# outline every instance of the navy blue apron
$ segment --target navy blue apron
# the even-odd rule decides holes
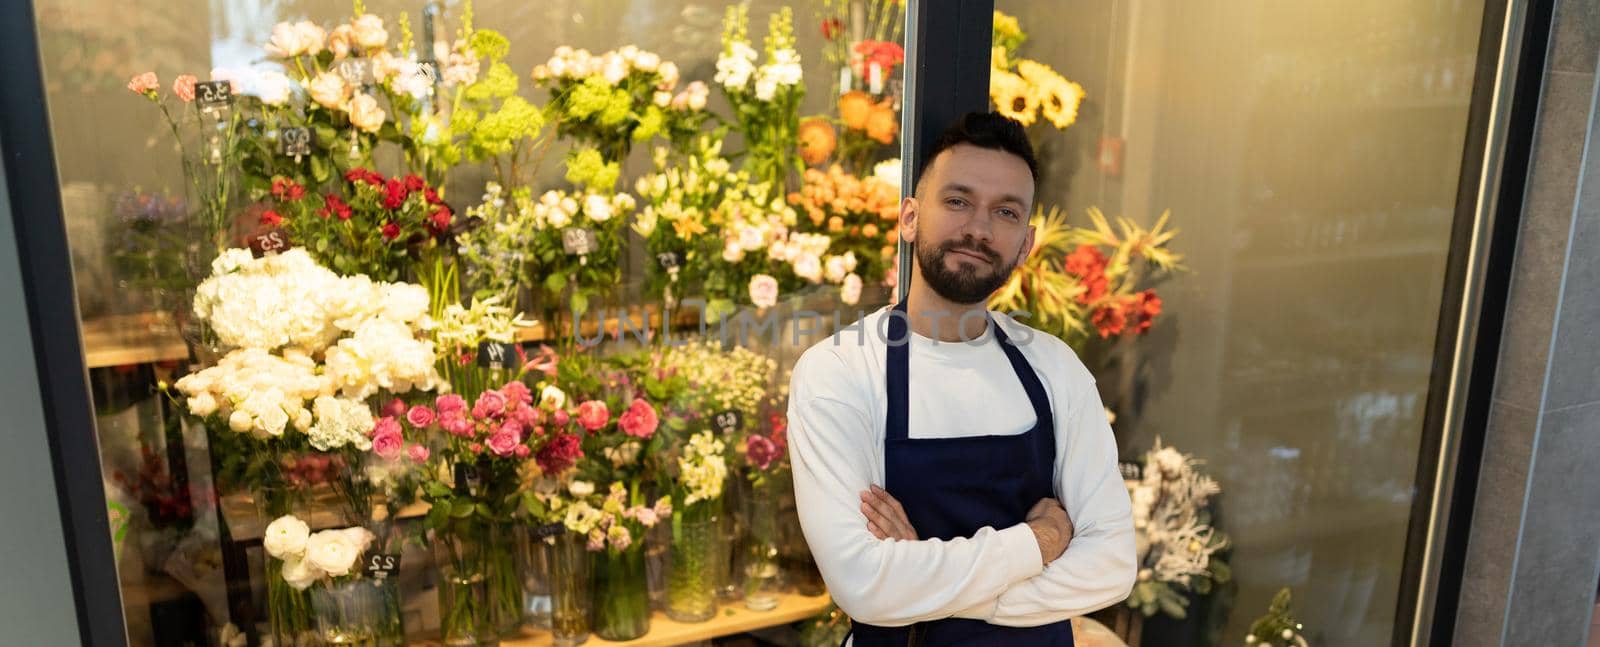
[[[988,323],[1027,395],[1037,420],[1030,430],[1018,435],[975,435],[951,438],[911,439],[908,434],[908,373],[910,340],[907,329],[906,305],[903,300],[890,314],[887,357],[887,418],[884,453],[886,489],[902,506],[920,539],[970,537],[985,526],[1001,530],[1025,521],[1026,514],[1040,499],[1055,497],[1053,483],[1055,452],[1053,415],[1047,394],[1035,371],[992,318]],[[851,629],[855,647],[943,647],[993,645],[1025,647],[1072,647],[1071,620],[1036,627],[1020,628],[998,626],[974,619],[948,618],[902,627],[879,627],[856,622]]]

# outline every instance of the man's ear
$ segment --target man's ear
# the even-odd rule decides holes
[[[899,223],[900,236],[903,241],[914,243],[916,239],[916,233],[920,206],[915,196],[907,196],[902,201],[900,210]]]

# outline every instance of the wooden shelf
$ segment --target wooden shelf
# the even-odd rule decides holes
[[[652,616],[649,633],[639,639],[625,642],[611,642],[591,635],[584,646],[624,645],[630,647],[668,647],[693,643],[800,621],[813,617],[826,609],[832,600],[825,594],[813,597],[790,593],[783,593],[777,608],[767,611],[750,611],[737,602],[719,608],[715,618],[699,623],[680,623],[667,618],[662,612],[655,612]],[[524,628],[522,636],[501,640],[502,647],[548,647],[554,645],[550,632]],[[411,643],[428,647],[440,647],[436,637]]]
[[[162,312],[102,317],[84,321],[82,325],[83,343],[87,368],[95,368],[185,360],[189,357],[189,351],[170,315]]]

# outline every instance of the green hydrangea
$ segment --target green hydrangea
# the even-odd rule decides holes
[[[585,186],[599,190],[610,190],[620,177],[620,165],[616,163],[607,163],[598,150],[591,148],[583,148],[572,151],[567,158],[567,171],[565,178],[576,185]]]
[[[516,94],[518,87],[518,81],[516,73],[506,64],[502,62],[496,62],[490,66],[487,72],[475,82],[466,88],[464,96],[466,100],[480,102],[509,97]]]
[[[450,132],[453,137],[464,137],[469,136],[476,126],[479,120],[478,112],[468,107],[463,106],[450,113]]]
[[[646,109],[631,137],[636,141],[646,141],[660,133],[665,123],[665,114],[657,107],[652,105]]]
[[[500,108],[483,116],[471,133],[469,140],[473,158],[481,159],[510,152],[517,141],[533,137],[543,127],[543,117],[538,109],[519,96],[512,96],[503,102]]]

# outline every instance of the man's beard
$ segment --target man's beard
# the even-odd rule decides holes
[[[1017,263],[1002,264],[1000,254],[987,246],[970,239],[946,241],[935,247],[917,246],[916,253],[922,277],[935,292],[945,299],[954,303],[968,305],[982,302],[1006,283]],[[993,270],[983,274],[975,260],[970,264],[958,263],[955,270],[947,269],[944,261],[947,255],[958,249],[985,257]]]

